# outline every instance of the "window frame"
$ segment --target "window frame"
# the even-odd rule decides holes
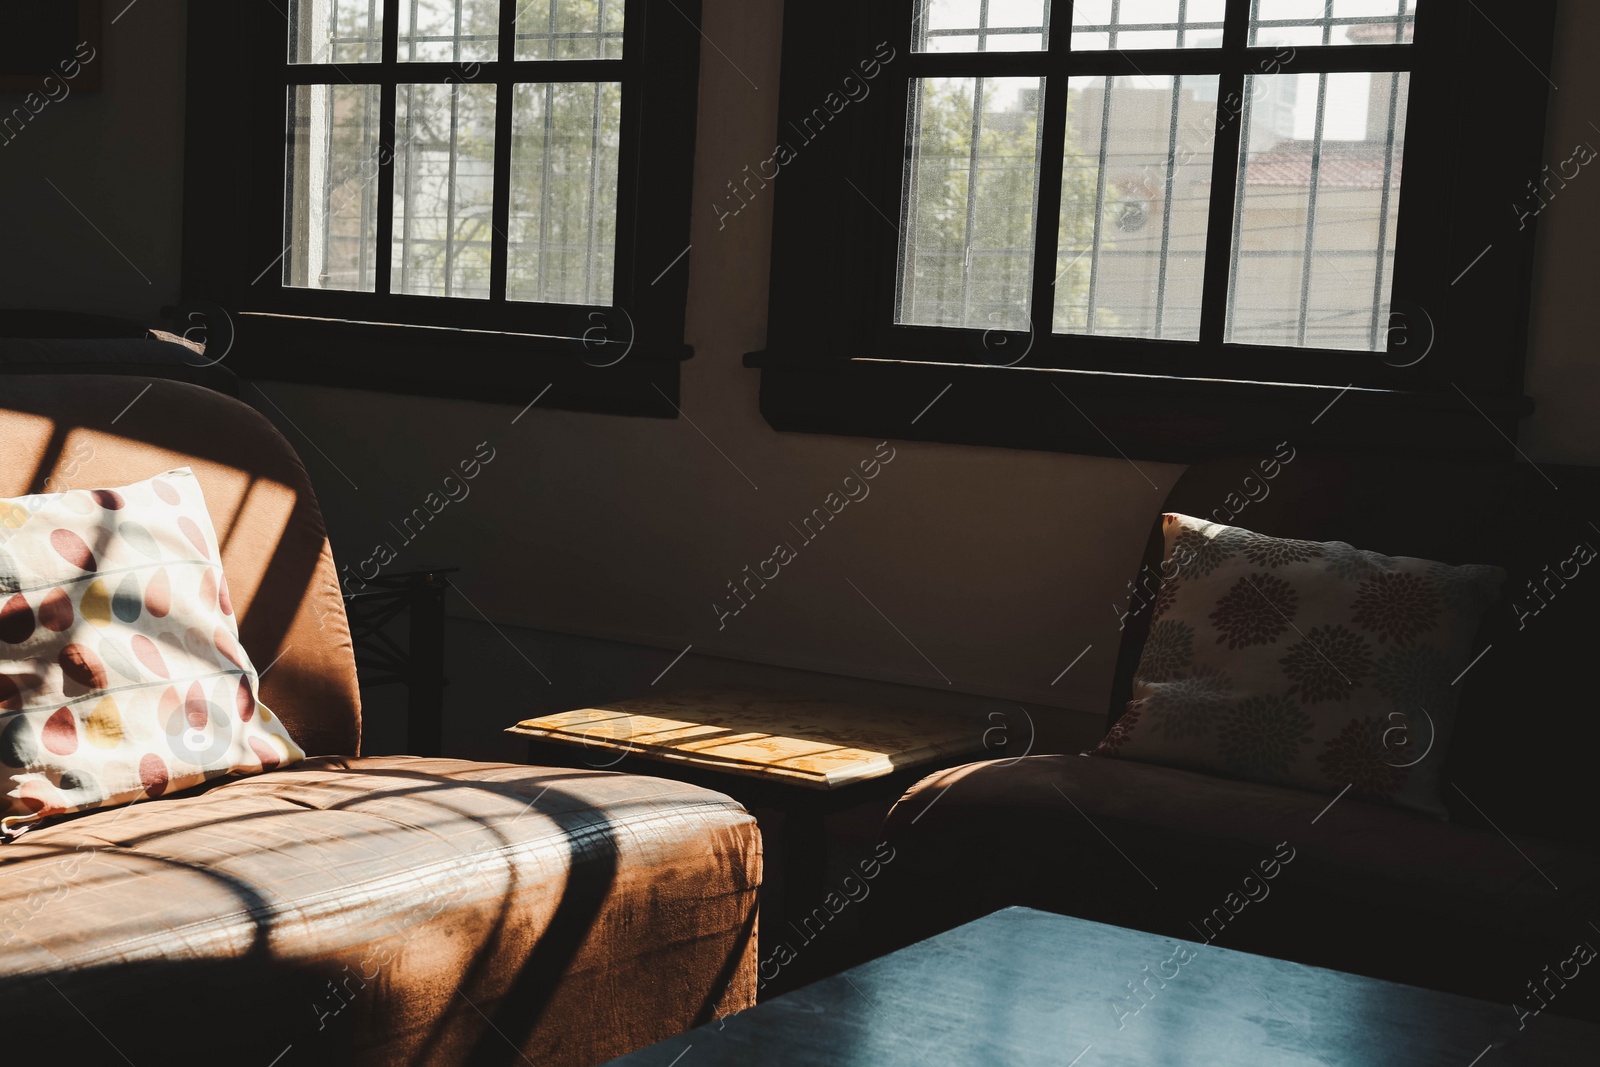
[[[464,63],[399,61],[399,0],[381,0],[384,29],[381,63],[289,63],[289,15],[275,0],[244,0],[240,3],[190,5],[183,298],[177,319],[202,326],[209,341],[224,338],[227,362],[246,377],[523,403],[550,385],[545,406],[676,418],[679,363],[693,354],[683,338],[688,279],[689,221],[700,41],[698,0],[625,0],[623,56],[616,59],[516,60],[515,0],[502,0],[496,60]],[[613,303],[607,306],[506,300],[514,86],[525,83],[615,81],[622,84]],[[496,85],[493,227],[490,297],[444,297],[390,293],[398,84],[449,83]],[[286,102],[294,85],[346,83],[381,86],[376,203],[374,293],[284,286]]]
[[[840,0],[820,0],[803,11],[786,10],[780,131],[808,112],[852,61],[885,40],[897,51],[869,100],[839,119],[831,141],[805,146],[777,190],[769,347],[746,357],[746,365],[762,369],[762,411],[778,429],[858,433],[1183,461],[1252,446],[1279,428],[1286,403],[1304,441],[1462,453],[1505,446],[1482,442],[1484,414],[1509,438],[1532,405],[1521,395],[1532,261],[1531,241],[1512,242],[1501,208],[1540,170],[1553,12],[1552,0],[1481,0],[1476,7],[1421,0],[1413,45],[1298,46],[1286,62],[1277,48],[1247,45],[1250,0],[1229,0],[1222,50],[1070,51],[1071,2],[1053,4],[1050,49],[1036,53],[911,53],[915,0],[898,0],[856,13]],[[1238,169],[1245,73],[1283,71],[1412,70],[1387,352],[1371,353],[1228,343],[1222,341],[1232,259],[1232,206]],[[1216,73],[1223,60],[1219,99],[1242,105],[1217,125],[1205,285],[1206,318],[1198,342],[1052,334],[1053,295],[1043,263],[1054,263],[1068,76]],[[952,71],[1046,76],[1030,335],[893,324],[907,105],[912,79]],[[1472,127],[1496,131],[1495,151],[1464,165]],[[1306,424],[1337,395],[1342,404],[1338,417]],[[921,408],[948,384],[952,394],[926,413]],[[1491,243],[1505,254],[1472,262]],[[1484,307],[1504,309],[1493,321],[1481,322]],[[825,319],[805,309],[830,307]]]

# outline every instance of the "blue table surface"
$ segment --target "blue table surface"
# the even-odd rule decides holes
[[[710,1067],[723,1064],[940,1067],[947,1065],[1048,1065],[1052,1067],[1147,1067],[1173,1065],[1260,1067],[1499,1067],[1540,1064],[1600,1064],[1600,1028],[1548,1013],[1520,1021],[1511,1004],[1496,1004],[1023,908],[1010,908],[614,1061],[626,1067]]]

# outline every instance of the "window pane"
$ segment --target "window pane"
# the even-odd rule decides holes
[[[1053,328],[1058,332],[1119,336],[1197,340],[1199,335],[1219,78],[1214,75],[1070,79]]]
[[[904,179],[897,323],[1025,332],[1030,326],[1035,204],[1039,170],[1039,134],[1043,83],[1040,78],[935,78],[914,80],[909,122],[909,148]]]
[[[398,57],[401,61],[450,62],[478,62],[495,60],[498,56],[500,0],[401,0]]]
[[[286,173],[286,224],[283,284],[288,286],[373,292],[376,272],[376,236],[380,91],[377,85],[302,85],[289,89]]]
[[[496,87],[492,85],[402,84],[396,89],[396,137],[391,292],[418,295],[486,298],[489,294],[493,200]]]
[[[615,59],[622,58],[625,0],[524,0],[517,13],[516,32],[516,58],[520,60]]]
[[[1384,351],[1389,316],[1409,74],[1351,73],[1250,76],[1247,95],[1227,339],[1234,342],[1374,351]]]
[[[593,83],[544,83],[516,85],[513,121],[508,299],[608,306],[613,302],[615,260],[621,85],[616,82]]]
[[[1216,48],[1221,47],[1226,0],[1077,0],[1073,8],[1073,50],[1128,50],[1177,47]]]
[[[379,62],[382,58],[383,0],[289,0],[288,16],[290,29],[289,62],[322,64],[333,63]]]
[[[1039,51],[1048,47],[1047,24],[1049,0],[917,0],[913,47],[916,52]]]
[[[1417,0],[1257,0],[1252,16],[1250,44],[1264,46],[1289,45],[1333,45],[1410,43],[1413,38]]]

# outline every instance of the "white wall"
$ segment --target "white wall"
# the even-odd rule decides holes
[[[684,419],[671,422],[532,410],[513,427],[517,407],[272,384],[249,397],[286,430],[315,477],[342,561],[361,560],[403,517],[485,438],[497,451],[465,502],[450,505],[396,562],[456,562],[468,600],[495,621],[740,657],[1104,712],[1118,635],[1112,604],[1133,572],[1149,525],[1179,467],[1093,458],[903,442],[864,502],[853,504],[750,607],[719,631],[711,605],[744,565],[762,560],[876,442],[773,432],[757,413],[757,375],[739,360],[765,343],[771,197],[758,201],[719,233],[711,203],[747,162],[767,158],[775,135],[780,5],[706,0],[701,101],[688,333],[698,355],[684,367]],[[105,99],[66,104],[24,135],[35,143],[0,149],[0,191],[7,194],[6,301],[147,313],[177,290],[180,5],[139,3],[108,36]],[[1542,241],[1529,385],[1542,407],[1527,429],[1533,456],[1600,463],[1600,429],[1588,414],[1600,397],[1600,362],[1594,358],[1591,248],[1600,222],[1600,177],[1587,175],[1551,208]],[[1551,137],[1565,159],[1600,98],[1583,42],[1596,40],[1600,11],[1568,0],[1557,65]],[[149,287],[41,182],[40,173],[67,176],[62,184],[156,283]],[[1093,649],[1056,685],[1051,681],[1089,645]],[[906,396],[908,418],[932,397]]]

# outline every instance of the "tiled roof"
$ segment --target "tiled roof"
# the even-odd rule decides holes
[[[1319,184],[1321,188],[1381,189],[1384,184],[1386,148],[1384,144],[1363,142],[1354,145],[1324,146],[1319,168]],[[1308,187],[1311,180],[1313,152],[1310,142],[1284,142],[1275,148],[1249,157],[1245,184],[1252,186]],[[1398,182],[1401,175],[1401,153],[1395,152],[1391,181]]]

